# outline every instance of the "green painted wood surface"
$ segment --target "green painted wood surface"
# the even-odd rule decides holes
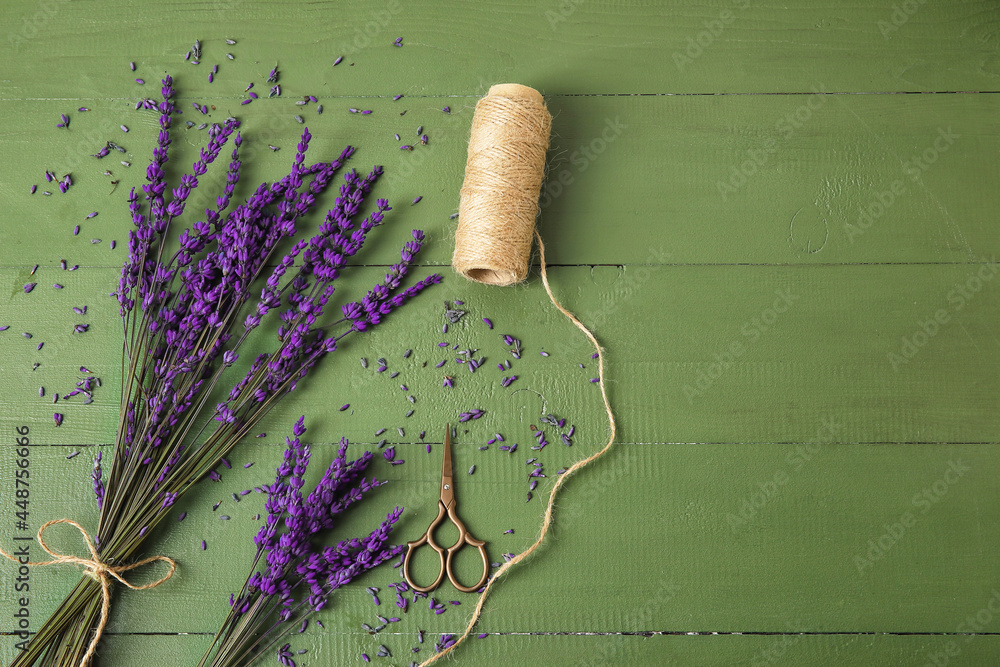
[[[114,439],[120,346],[113,291],[129,223],[124,194],[141,183],[154,140],[155,117],[131,110],[166,70],[175,75],[186,120],[219,120],[234,112],[244,121],[247,184],[284,174],[305,116],[317,158],[357,144],[354,166],[386,165],[380,191],[396,208],[350,275],[353,286],[376,279],[412,226],[429,232],[425,265],[447,269],[472,107],[491,83],[513,79],[542,89],[555,118],[541,222],[556,293],[591,326],[607,348],[609,389],[620,423],[618,448],[566,486],[550,543],[497,588],[479,627],[492,635],[459,650],[461,664],[889,665],[991,664],[998,658],[997,397],[1000,357],[994,323],[1000,304],[996,218],[998,48],[996,3],[606,3],[360,3],[194,2],[128,7],[118,1],[55,2],[0,6],[0,156],[0,323],[13,326],[0,334],[0,516],[11,518],[14,426],[32,428],[32,526],[63,515],[96,524],[89,486],[90,458]],[[545,408],[579,425],[573,448],[552,444],[540,457],[549,474],[602,445],[606,431],[587,343],[549,304],[535,273],[521,288],[497,289],[468,284],[449,273],[446,283],[371,334],[353,339],[260,427],[268,436],[242,444],[220,484],[204,484],[177,508],[191,516],[160,531],[150,549],[179,559],[179,577],[153,592],[117,595],[101,664],[194,664],[225,612],[226,597],[245,577],[259,495],[233,503],[229,494],[268,481],[290,421],[306,413],[317,460],[329,457],[339,436],[371,449],[382,427],[406,465],[376,464],[375,473],[390,480],[342,528],[360,531],[396,503],[406,506],[398,540],[416,538],[430,519],[441,452],[426,453],[417,433],[438,444],[442,424],[474,405],[489,412],[455,440],[456,467],[477,472],[460,480],[461,512],[473,533],[488,540],[494,561],[531,543],[542,508],[539,496],[525,503],[531,425]],[[385,588],[398,572],[384,566],[346,589],[295,646],[309,649],[298,664],[358,664],[384,642],[397,665],[428,656],[430,641],[415,655],[416,632],[458,632],[474,599],[442,588],[437,599],[463,602],[439,617],[418,605],[376,639],[360,628],[394,609]],[[53,428],[51,403],[36,394],[70,387],[82,362],[106,383],[91,406],[65,405],[66,424]],[[33,629],[79,576],[70,568],[38,568],[31,572]],[[489,363],[473,377],[461,369],[453,392],[441,388],[440,340],[479,347]],[[511,332],[526,343],[517,384],[501,391],[494,364],[505,356],[496,331]],[[239,106],[246,83],[262,81],[276,61],[282,70],[283,97]],[[68,195],[27,195],[46,169],[75,175]],[[441,336],[443,299],[464,299],[471,314]],[[180,130],[174,168],[195,158],[204,132]],[[88,157],[110,138],[126,147],[132,167]],[[13,610],[13,570],[0,565],[0,606],[8,624]],[[497,430],[522,445],[515,455],[477,448]],[[192,200],[192,211],[210,203],[222,179],[215,170]],[[401,152],[391,134],[414,138],[418,124],[430,135],[429,145]],[[359,365],[384,355],[401,375],[393,381]],[[71,306],[85,304],[91,332],[73,336]],[[202,66],[186,65],[182,55],[196,36],[206,44]],[[304,93],[320,96],[325,114],[291,103]],[[9,661],[16,638],[0,634],[0,660]],[[52,536],[61,549],[78,549],[77,535]],[[382,587],[383,606],[374,608],[364,586]],[[207,119],[189,107],[194,100],[217,107]],[[11,545],[12,521],[2,520],[0,540]],[[64,111],[73,117],[68,132],[53,127]],[[21,292],[37,262],[35,293]],[[221,69],[213,85],[204,77],[216,61]],[[419,399],[411,406],[399,381]],[[63,273],[60,258],[81,269]]]

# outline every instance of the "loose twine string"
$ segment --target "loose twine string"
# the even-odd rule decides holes
[[[0,553],[8,559],[26,566],[42,566],[65,563],[83,565],[85,573],[100,583],[102,588],[102,602],[100,620],[87,651],[80,663],[80,667],[85,667],[93,656],[108,622],[109,616],[112,578],[133,590],[145,590],[158,587],[172,577],[176,569],[176,562],[170,558],[162,555],[153,556],[127,565],[109,566],[101,560],[91,537],[79,523],[69,519],[59,519],[46,522],[38,529],[37,540],[44,551],[54,558],[49,561],[23,562],[0,548]],[[58,553],[49,548],[43,537],[44,531],[53,525],[63,523],[76,527],[83,537],[91,556],[91,559]],[[120,574],[155,561],[164,561],[170,564],[170,571],[159,580],[142,586],[133,585]]]
[[[549,497],[538,536],[531,546],[502,565],[494,574],[483,589],[465,631],[453,644],[421,663],[420,667],[430,665],[453,651],[468,638],[479,619],[488,594],[494,585],[508,570],[524,560],[537,550],[544,540],[551,526],[556,496],[561,487],[572,474],[601,457],[611,449],[616,437],[616,423],[606,389],[603,350],[593,333],[570,311],[560,304],[553,293],[547,277],[544,243],[534,224],[544,163],[544,156],[548,143],[548,124],[541,123],[536,126],[545,126],[544,148],[541,153],[541,165],[537,161],[537,151],[528,151],[527,168],[518,169],[519,174],[532,169],[538,180],[532,195],[522,179],[520,187],[515,188],[515,193],[521,196],[533,196],[530,205],[531,217],[521,217],[513,221],[509,219],[500,222],[501,227],[522,225],[513,232],[504,232],[507,238],[523,238],[526,225],[529,254],[532,232],[538,245],[541,281],[553,305],[585,334],[596,350],[598,362],[598,376],[602,399],[609,423],[609,439],[602,449],[576,462],[557,478]],[[460,270],[468,278],[491,284],[510,284],[495,281],[507,275],[521,275],[522,281],[527,272],[528,256],[523,256],[524,270],[519,274],[521,255],[514,261],[509,260],[521,247],[517,246],[508,249],[496,244],[487,247],[487,260],[499,248],[500,253],[507,252],[507,259],[502,257],[483,272],[470,274]],[[480,231],[473,238],[491,237],[488,229],[502,209],[482,208],[484,216],[464,221]],[[541,110],[546,118],[550,118],[541,103],[541,97],[534,89],[526,88],[537,97],[537,105],[528,104],[527,111],[540,115],[536,106],[541,106]],[[466,183],[463,187],[459,230],[462,226],[463,210],[469,210],[465,207],[466,187],[469,183],[469,167],[467,166]],[[460,237],[457,233],[455,258],[460,257],[459,244],[468,243],[471,236]],[[477,122],[474,118],[470,154],[471,159],[473,145],[476,141]],[[476,249],[465,247],[461,256],[475,255]],[[523,202],[506,210],[521,211],[527,207]],[[491,88],[489,96],[499,88],[511,88],[510,84]],[[513,266],[512,274],[502,274],[495,266],[507,271]],[[532,123],[520,122],[519,126],[535,127]],[[481,100],[476,109],[476,118],[480,115]],[[495,169],[503,167],[497,165],[488,168]]]

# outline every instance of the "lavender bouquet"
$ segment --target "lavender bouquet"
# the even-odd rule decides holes
[[[354,149],[347,147],[336,160],[304,166],[311,134],[304,130],[290,173],[278,182],[261,184],[246,201],[227,212],[241,173],[239,122],[233,118],[212,128],[208,144],[168,199],[164,168],[167,164],[174,90],[169,75],[162,80],[162,102],[147,102],[160,113],[160,131],[141,197],[133,189],[128,202],[135,228],[129,232],[129,251],[117,293],[123,324],[123,385],[114,454],[106,480],[98,456],[93,476],[100,517],[95,543],[102,562],[120,564],[135,559],[150,531],[166,517],[168,509],[198,481],[210,475],[220,460],[284,396],[347,335],[373,327],[412,296],[441,279],[436,273],[405,289],[398,289],[424,239],[418,230],[401,251],[401,261],[359,301],[343,305],[341,318],[324,316],[340,273],[390,208],[382,198],[366,218],[359,213],[381,172],[378,166],[366,176],[347,172],[337,199],[313,237],[294,243],[284,257],[276,257],[278,245],[296,234],[298,220],[309,212]],[[104,624],[101,584],[91,576],[84,576],[11,665],[77,665],[89,662]],[[192,191],[232,137],[233,148],[224,190],[204,217],[178,233],[176,250],[166,243]],[[250,334],[275,313],[280,321],[274,350],[256,355],[249,369],[220,402],[209,405],[225,371],[237,361]]]
[[[231,595],[229,614],[198,667],[232,667],[249,665],[262,656],[295,628],[301,633],[307,628],[309,614],[325,607],[329,594],[366,571],[399,554],[401,546],[387,546],[387,538],[403,509],[396,507],[379,526],[365,538],[345,540],[332,547],[322,547],[313,541],[317,534],[334,528],[336,517],[362,498],[364,493],[384,483],[363,476],[373,454],[366,451],[359,459],[347,461],[348,440],[341,439],[339,452],[313,491],[303,498],[303,477],[310,461],[310,448],[299,441],[305,430],[302,416],[295,425],[273,484],[265,487],[267,519],[254,539],[257,550],[246,581],[238,595]],[[277,652],[281,664],[293,667],[290,645],[286,643]]]

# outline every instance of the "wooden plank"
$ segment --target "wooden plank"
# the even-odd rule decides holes
[[[489,599],[483,631],[513,633],[552,632],[788,632],[795,622],[800,633],[949,633],[988,602],[998,586],[993,565],[1000,539],[990,528],[1000,517],[995,488],[1000,466],[992,445],[849,445],[818,442],[775,444],[621,444],[609,457],[570,480],[559,504],[553,538],[527,566],[513,570]],[[262,500],[255,492],[234,503],[230,494],[267,482],[281,456],[281,445],[243,444],[219,483],[205,482],[175,507],[148,547],[150,553],[167,553],[181,564],[175,580],[142,594],[118,590],[111,627],[114,632],[214,632],[227,609],[225,600],[247,577]],[[558,444],[537,453],[477,449],[491,428],[476,423],[455,442],[455,463],[460,471],[475,462],[475,475],[459,474],[460,513],[472,533],[488,541],[491,560],[522,550],[534,539],[544,498],[559,468],[595,449],[590,436],[583,434],[570,449]],[[394,444],[405,465],[390,466],[378,457],[370,472],[389,481],[340,523],[332,540],[368,532],[395,503],[407,508],[393,538],[399,542],[417,538],[434,516],[440,466],[438,446],[428,456],[420,442]],[[331,632],[358,632],[362,621],[376,626],[375,614],[403,616],[391,632],[452,632],[463,624],[474,598],[446,586],[432,594],[449,609],[437,616],[419,599],[401,614],[388,584],[399,579],[399,571],[385,566],[338,592],[321,618]],[[46,519],[72,517],[92,528],[96,521],[89,476],[93,447],[67,462],[68,447],[31,447],[31,529],[4,529],[4,544],[11,545],[11,535],[30,535]],[[75,568],[51,566],[30,571],[33,630],[78,578]],[[534,500],[526,503],[528,453],[538,457],[545,469]],[[77,553],[81,546],[74,530],[55,528],[49,538],[59,552]],[[313,446],[314,480],[333,456],[336,446],[317,441]],[[17,463],[12,447],[6,446],[0,464],[0,476],[9,479]],[[0,504],[4,516],[13,516],[13,497],[6,493]],[[418,563],[418,578],[433,575],[428,559]],[[374,606],[366,586],[380,587],[381,606]],[[475,569],[472,558],[458,561],[467,579]],[[13,577],[3,580],[5,596],[12,594]],[[136,573],[140,581],[154,573]]]
[[[1000,10],[988,0],[941,3],[839,3],[837,7],[815,0],[795,5],[728,0],[672,2],[669,6],[637,0],[505,3],[487,8],[455,1],[418,6],[395,0],[376,6],[363,2],[315,2],[303,7],[286,2],[237,2],[233,0],[163,3],[139,11],[125,3],[56,1],[7,8],[0,56],[7,64],[0,98],[107,98],[106,86],[112,72],[123,72],[131,59],[140,67],[135,75],[153,79],[165,68],[196,70],[203,81],[214,62],[241,80],[263,82],[275,61],[280,63],[286,95],[480,95],[493,83],[506,80],[534,84],[547,93],[618,94],[802,92],[820,80],[836,91],[941,91],[996,90],[1000,66],[995,29]],[[197,37],[204,43],[203,64],[193,69],[183,56]],[[392,48],[395,37],[404,37],[403,48]],[[227,46],[222,39],[236,37],[238,45]],[[346,60],[335,69],[332,62],[342,54]]]
[[[932,664],[935,657],[941,663],[947,658],[951,664],[988,664],[998,652],[997,637],[986,634],[967,636],[832,636],[801,634],[745,636],[723,634],[686,636],[577,636],[495,635],[473,642],[457,656],[465,664],[530,664],[543,660],[549,666],[595,667],[617,660],[631,664],[684,665],[693,664],[723,667],[756,667],[767,664]],[[412,633],[377,637],[316,634],[311,630],[307,635],[295,637],[293,650],[304,648],[309,652],[296,658],[298,664],[309,665],[330,655],[337,655],[346,664],[362,664],[360,654],[365,651],[373,658],[381,641],[388,646],[397,662],[428,657],[430,635],[421,646]],[[111,634],[101,647],[102,663],[114,664],[131,659],[142,664],[182,664],[199,659],[209,640],[201,636],[141,636]],[[13,654],[0,647],[0,659],[9,660]],[[422,649],[417,655],[409,651],[414,647]]]
[[[994,125],[983,120],[999,113],[1000,95],[796,95],[709,97],[555,97],[548,100],[555,119],[540,225],[553,264],[832,264],[977,262],[1000,255],[1000,239],[991,227],[992,212],[1000,207],[1000,192],[986,181],[1000,145]],[[70,132],[58,133],[48,122],[66,108],[62,101],[0,102],[0,113],[11,119],[0,131],[0,151],[17,156],[23,168],[0,182],[9,220],[31,221],[5,229],[0,266],[56,265],[61,257],[82,265],[121,265],[130,222],[126,201],[130,187],[141,187],[155,138],[156,114],[135,111],[119,102],[95,102],[90,113],[74,114]],[[231,111],[244,120],[243,180],[237,195],[245,198],[258,183],[286,175],[301,128],[292,115],[303,112],[314,135],[310,156],[332,160],[347,143],[359,147],[351,166],[386,165],[378,193],[395,205],[388,226],[423,228],[431,241],[423,261],[438,265],[450,264],[459,191],[463,177],[471,108],[456,108],[450,116],[415,107],[402,119],[391,100],[346,99],[345,106],[375,108],[375,116],[363,116],[329,108],[322,116],[284,100],[241,107],[232,102],[206,117],[188,107],[181,121],[220,121]],[[178,122],[172,154],[176,170],[194,160],[207,136]],[[186,224],[211,204],[226,175],[222,159],[193,193]],[[72,172],[76,185],[64,196],[42,178],[46,169],[62,174]],[[91,157],[108,139],[120,143],[129,153],[99,160]],[[366,262],[396,251],[382,229]],[[195,92],[187,77],[177,84],[187,98]],[[421,147],[414,132],[421,125],[431,139]],[[29,194],[32,183],[55,195]],[[332,202],[333,192],[317,204],[320,213]],[[403,141],[418,144],[413,152],[397,149]],[[122,123],[132,128],[126,136],[117,128]],[[319,213],[302,225],[316,226]],[[135,165],[123,168],[118,156]]]
[[[1000,306],[996,263],[976,265],[728,266],[680,266],[604,268],[556,267],[549,272],[555,289],[609,347],[609,382],[625,442],[814,442],[824,418],[838,421],[837,443],[997,442],[998,341],[989,316]],[[300,414],[321,415],[349,402],[352,411],[334,416],[322,438],[335,441],[341,424],[371,439],[375,429],[402,426],[413,432],[405,413],[414,408],[419,431],[455,419],[462,410],[490,406],[489,425],[501,431],[514,419],[528,421],[544,409],[572,418],[594,438],[606,429],[588,343],[549,303],[537,281],[515,290],[501,290],[460,282],[451,273],[444,285],[421,297],[373,332],[347,340],[309,382],[310,389],[278,407],[261,428],[285,427]],[[20,413],[4,416],[52,428],[53,404],[37,397],[37,385],[47,385],[49,394],[71,388],[82,362],[107,382],[90,405],[65,404],[66,425],[48,437],[62,438],[70,425],[77,443],[112,443],[117,416],[119,350],[112,337],[120,326],[116,302],[103,296],[117,284],[116,270],[93,268],[65,274],[66,289],[17,294],[7,312],[12,329],[2,333],[9,361],[1,376],[16,389]],[[525,353],[512,370],[520,378],[505,391],[496,364],[510,355],[497,332],[511,333],[523,340]],[[437,346],[441,342],[478,349],[488,361],[475,376],[452,360],[439,370],[435,364],[454,357]],[[443,299],[465,300],[470,314],[443,336]],[[401,374],[396,380],[361,367],[359,357],[386,358]],[[72,334],[72,303],[90,303],[88,334]],[[362,289],[380,279],[381,269],[363,266],[349,280]],[[5,271],[4,282],[17,286],[27,270]],[[454,391],[441,386],[445,374],[457,378]],[[497,328],[490,332],[479,318],[490,317]],[[31,341],[18,336],[21,329],[35,332]],[[36,341],[48,341],[41,352],[34,351]]]

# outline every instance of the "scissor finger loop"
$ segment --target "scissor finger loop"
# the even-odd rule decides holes
[[[437,518],[432,522],[427,531],[420,539],[407,543],[407,551],[403,565],[403,576],[413,589],[423,593],[429,592],[437,588],[444,579],[446,571],[446,556],[447,550],[440,546],[434,541],[433,532],[443,520],[446,514],[445,506],[439,502],[439,512]],[[411,558],[415,550],[424,544],[428,544],[438,555],[440,563],[438,576],[433,583],[425,587],[419,585],[415,583],[410,571]]]
[[[485,542],[474,538],[470,535],[466,534],[465,539],[455,544],[447,550],[446,569],[449,580],[455,588],[462,592],[474,592],[483,587],[489,576],[489,563],[487,554],[485,548]],[[453,572],[452,560],[454,556],[465,544],[476,547],[481,556],[483,567],[482,576],[478,583],[470,587],[463,586],[457,579]]]

